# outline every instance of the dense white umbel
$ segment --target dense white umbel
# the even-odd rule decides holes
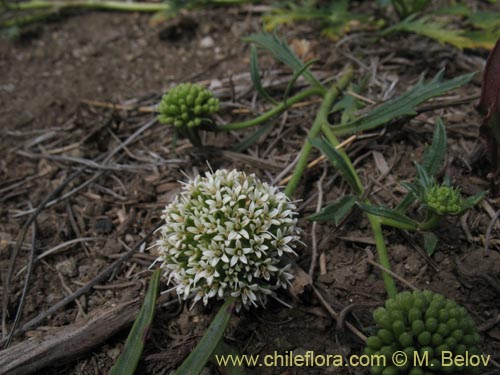
[[[161,239],[157,242],[160,254],[159,258],[169,283],[174,283],[178,294],[184,299],[194,298],[193,304],[201,299],[205,305],[211,297],[224,298],[230,296],[236,297],[240,306],[265,305],[268,296],[281,287],[286,288],[292,276],[288,271],[289,265],[283,257],[284,252],[295,254],[294,247],[299,240],[295,205],[278,188],[263,182],[253,174],[248,175],[243,172],[222,169],[214,172],[207,172],[204,177],[199,176],[184,184],[183,191],[174,201],[165,208],[162,218],[166,223],[160,228]]]

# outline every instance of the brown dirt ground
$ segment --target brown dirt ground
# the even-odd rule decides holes
[[[176,82],[203,81],[222,86],[223,120],[234,121],[249,115],[236,113],[235,109],[258,113],[264,106],[259,100],[255,105],[248,74],[248,49],[239,38],[260,29],[258,15],[236,9],[195,12],[171,23],[151,26],[147,15],[110,13],[78,13],[52,23],[35,26],[18,42],[0,40],[0,110],[1,152],[0,265],[3,299],[9,258],[31,203],[35,207],[79,165],[65,161],[29,156],[25,153],[73,156],[93,160],[112,148],[153,117],[148,113],[112,109],[81,103],[87,99],[138,106],[155,104],[163,92]],[[178,141],[176,150],[171,149],[172,131],[156,124],[115,161],[116,170],[108,170],[77,194],[43,211],[38,218],[37,248],[42,252],[76,238],[90,237],[94,239],[69,245],[37,263],[26,300],[21,325],[84,284],[158,224],[162,208],[178,190],[183,171],[190,175],[207,170],[206,158],[213,167],[240,168],[270,180],[293,160],[313,119],[317,103],[288,111],[270,132],[244,153],[254,159],[220,153],[192,156],[187,141]],[[385,230],[394,272],[417,287],[431,289],[463,303],[480,326],[500,316],[499,283],[500,262],[498,228],[493,228],[490,254],[482,251],[486,230],[500,202],[490,197],[460,220],[446,220],[437,233],[441,240],[432,259],[422,254],[420,237],[391,230]],[[398,183],[414,176],[413,160],[418,161],[432,137],[434,118],[441,115],[448,129],[449,146],[445,171],[469,195],[489,187],[485,178],[489,166],[483,161],[471,162],[471,155],[479,145],[477,137],[480,119],[470,104],[428,112],[383,135],[358,141],[348,150],[376,202],[390,205],[404,194]],[[364,33],[336,44],[322,38],[309,24],[286,30],[287,39],[305,47],[319,61],[314,68],[334,78],[348,62],[355,65],[359,77],[368,73],[368,85],[363,95],[377,102],[407,90],[424,72],[431,76],[444,66],[448,77],[482,69],[485,51],[458,51],[415,36],[402,36],[376,42]],[[348,330],[338,329],[309,289],[299,304],[283,293],[282,298],[294,304],[293,310],[272,302],[268,308],[242,312],[233,321],[226,340],[247,354],[313,350],[322,354],[358,354],[363,346]],[[367,250],[374,252],[368,222],[356,210],[340,228],[325,223],[317,226],[318,251],[326,256],[327,273],[321,275],[316,270],[315,283],[336,310],[355,303],[354,313],[347,318],[360,329],[370,329],[373,304],[382,304],[385,293],[379,270],[367,263]],[[206,308],[160,307],[137,374],[166,374],[180,363],[216,313],[217,302]],[[147,249],[121,265],[107,282],[54,314],[25,335],[42,337],[49,327],[68,325],[144,294],[150,272],[147,267],[155,259],[154,250]],[[128,330],[124,330],[79,358],[43,371],[39,374],[106,374],[123,346]],[[332,201],[347,191],[327,162],[307,173],[296,194],[304,218],[316,210],[318,180],[326,167],[323,202]],[[7,323],[11,325],[21,293],[31,240],[29,233],[15,266]],[[367,370],[340,368],[271,368],[250,371],[257,374],[362,374]],[[498,323],[484,330],[483,351],[500,360],[500,327]],[[239,133],[208,135],[205,143],[229,149],[252,130]],[[302,219],[305,247],[300,250],[298,264],[304,269],[309,269],[312,225]],[[480,93],[478,77],[448,98],[462,97]],[[73,181],[66,191],[81,184],[94,175],[91,171]],[[210,35],[215,45],[200,49],[201,40]],[[384,176],[384,163],[384,159],[390,171]],[[124,283],[122,288],[106,287]],[[283,69],[278,63],[268,67]]]

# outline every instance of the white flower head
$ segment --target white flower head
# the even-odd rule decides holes
[[[284,254],[295,254],[294,249],[299,240],[295,206],[284,193],[277,188],[261,181],[255,174],[248,175],[241,171],[220,169],[214,172],[207,172],[204,177],[198,176],[184,184],[183,190],[177,198],[164,209],[162,218],[166,222],[160,229],[161,237],[157,242],[160,255],[159,260],[169,283],[173,283],[179,296],[185,300],[192,297],[195,303],[201,299],[206,305],[211,297],[223,298],[231,296],[236,297],[239,305],[247,308],[251,306],[264,305],[269,295],[274,295],[276,288],[285,287],[293,277],[288,271],[289,266],[283,257]]]

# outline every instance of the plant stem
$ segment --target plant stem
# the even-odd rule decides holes
[[[322,129],[323,124],[327,124],[327,117],[333,103],[339,95],[342,90],[349,84],[353,76],[353,71],[350,67],[339,80],[326,94],[322,102],[308,136],[310,138],[316,137]],[[312,148],[310,141],[306,140],[300,152],[299,159],[295,167],[291,178],[285,190],[285,194],[289,196],[293,195],[307,165],[308,158]],[[287,101],[291,103],[292,98]]]
[[[385,268],[389,270],[391,269],[386,246],[383,234],[382,227],[383,218],[367,213],[366,213],[374,235],[377,251],[379,258],[379,263]],[[359,193],[358,192],[360,199],[364,194],[364,187],[360,180],[355,168],[346,152],[343,150],[338,150],[343,157],[356,179],[356,182]],[[396,295],[397,291],[395,283],[391,275],[383,271],[382,275],[388,296],[391,298]],[[334,134],[328,123],[325,122],[322,127],[323,132],[331,144],[335,147],[339,145],[339,141]],[[371,204],[370,199],[366,198],[364,200],[364,204]]]
[[[217,130],[222,131],[229,131],[242,129],[261,124],[262,123],[275,116],[280,114],[291,106],[305,99],[310,96],[315,95],[320,95],[323,91],[316,87],[315,87],[304,90],[292,97],[287,99],[286,104],[284,101],[275,107],[261,115],[253,119],[247,121],[222,125],[217,127]]]
[[[7,3],[9,9],[26,10],[48,8],[56,8],[60,9],[75,8],[109,10],[123,11],[152,12],[167,11],[172,10],[172,6],[166,2],[153,3],[141,2],[136,2],[116,1],[112,0],[108,1],[88,0],[64,1],[33,0],[33,1],[17,3]],[[212,5],[227,5],[240,4],[244,2],[243,0],[214,0],[209,2]],[[198,6],[203,6],[202,1]],[[196,7],[196,3],[191,7]]]
[[[379,259],[379,263],[385,268],[389,271],[391,269],[387,250],[384,238],[381,224],[379,216],[372,215],[367,213],[368,219],[372,228],[376,244],[377,251]],[[389,298],[393,298],[397,293],[397,289],[394,280],[391,275],[386,272],[382,272],[383,281]],[[367,198],[364,203],[371,204]]]
[[[337,138],[329,125],[327,116],[334,101],[342,89],[346,87],[352,78],[353,72],[350,68],[341,78],[336,85],[331,88],[327,93],[321,105],[309,134],[310,138],[316,137],[321,130],[334,148],[340,144]],[[380,263],[383,267],[389,270],[391,269],[381,223],[381,217],[366,213],[373,231]],[[307,160],[312,147],[311,143],[307,140],[304,144],[296,166],[291,179],[287,186],[285,192],[289,197],[293,194],[307,164]],[[365,189],[347,153],[343,150],[337,150],[341,155],[354,176],[357,190],[358,197],[362,199]],[[387,293],[390,298],[394,297],[398,293],[393,277],[384,271],[382,274]],[[367,197],[362,200],[366,204],[371,204]]]
[[[431,212],[428,217],[427,220],[418,226],[418,229],[425,231],[431,230],[438,226],[441,221],[442,217],[443,216],[438,215],[435,213]]]
[[[11,9],[24,10],[51,8],[65,9],[70,8],[94,9],[107,10],[128,11],[147,12],[154,12],[171,10],[170,4],[166,3],[146,3],[117,1],[104,1],[88,0],[70,1],[72,2],[58,1],[34,0],[33,1],[10,4],[9,5]]]

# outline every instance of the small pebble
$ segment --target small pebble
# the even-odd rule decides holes
[[[208,36],[207,36],[200,40],[199,47],[202,48],[212,48],[215,44],[215,43],[212,37]]]

